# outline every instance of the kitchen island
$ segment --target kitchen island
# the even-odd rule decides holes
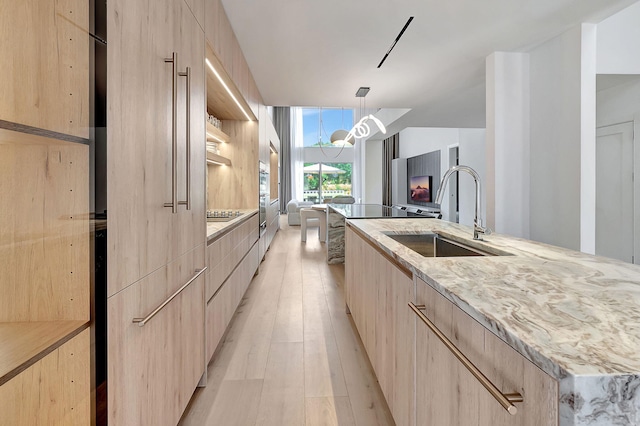
[[[436,218],[438,213],[426,207],[416,213],[407,210],[402,208],[398,208],[377,204],[329,204],[327,210],[327,263],[332,264],[344,263],[344,237],[345,219],[365,218],[369,219],[374,218]]]
[[[468,227],[443,221],[369,219],[347,221],[347,226],[356,236],[372,246],[413,278],[412,299],[425,287],[447,300],[515,351],[550,377],[555,384],[548,389],[548,395],[556,396],[552,425],[640,425],[640,267],[618,261],[530,241],[497,234],[487,236],[484,241],[472,241],[472,230]],[[433,233],[495,255],[479,257],[424,257],[393,239],[388,235]],[[358,261],[355,257],[346,259],[347,267],[345,289],[348,305],[354,273],[349,273],[349,263]],[[366,309],[367,301],[362,304],[351,299],[350,311]],[[425,354],[416,351],[413,359],[417,366]],[[418,336],[417,317],[412,317],[414,329]],[[428,346],[429,351],[438,346],[434,343]],[[422,383],[416,379],[416,389]],[[530,397],[525,391],[525,403]],[[419,412],[420,399],[415,406]]]

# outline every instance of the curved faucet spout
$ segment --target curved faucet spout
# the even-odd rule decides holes
[[[442,203],[445,188],[452,174],[459,171],[463,171],[471,175],[475,182],[476,194],[474,226],[474,240],[482,240],[481,234],[488,234],[487,229],[482,226],[482,221],[480,217],[481,207],[481,187],[480,176],[475,170],[470,167],[462,165],[458,165],[450,168],[444,175],[440,183],[436,197],[435,203],[439,205]]]

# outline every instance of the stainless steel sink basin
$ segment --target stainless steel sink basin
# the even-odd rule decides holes
[[[443,237],[435,233],[421,234],[399,234],[385,233],[385,235],[414,251],[426,257],[446,257],[469,256],[493,256],[494,254],[470,247]]]

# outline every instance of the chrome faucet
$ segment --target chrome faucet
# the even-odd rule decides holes
[[[481,188],[480,177],[475,170],[467,166],[462,165],[458,165],[450,168],[444,175],[440,183],[436,197],[435,203],[439,205],[442,203],[442,199],[444,195],[444,189],[451,175],[455,172],[464,171],[471,175],[475,181],[476,195],[474,229],[474,233],[473,240],[483,240],[481,235],[486,235],[490,234],[490,230],[482,226],[482,222],[480,218],[481,202],[480,196]]]

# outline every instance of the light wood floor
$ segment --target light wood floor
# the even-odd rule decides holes
[[[393,425],[393,421],[353,324],[346,313],[343,292],[344,265],[326,265],[325,244],[318,241],[316,228],[310,228],[306,244],[300,241],[300,227],[288,227],[285,216],[281,216],[281,226],[260,268],[235,315],[224,341],[208,367],[208,386],[197,390],[179,425],[187,426],[280,425],[361,425],[366,426]]]

